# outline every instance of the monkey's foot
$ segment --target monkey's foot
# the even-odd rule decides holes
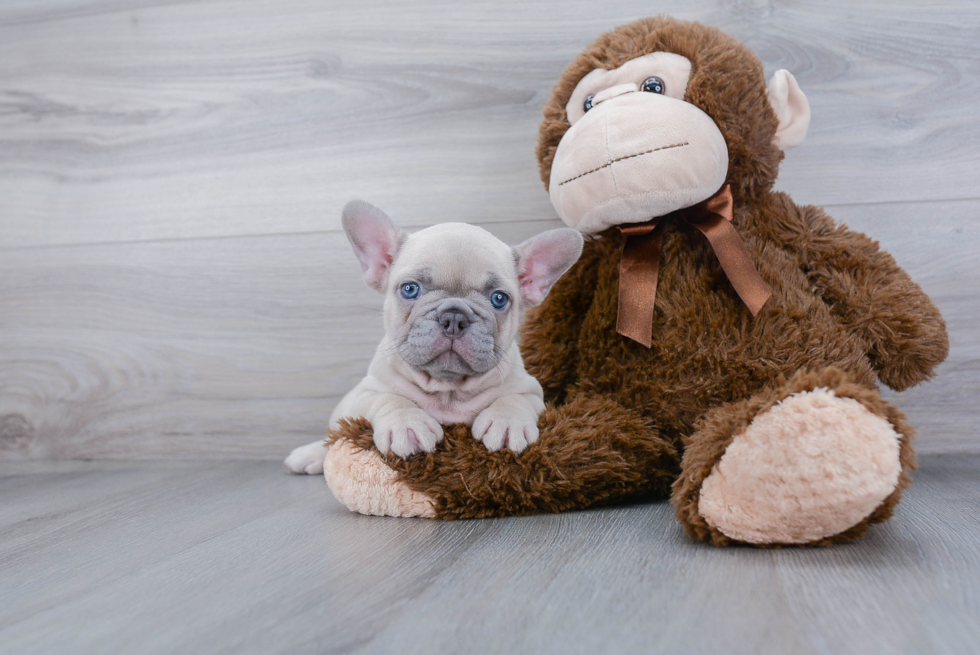
[[[806,544],[844,540],[861,536],[869,523],[887,519],[908,479],[903,464],[913,465],[911,451],[906,442],[910,431],[898,412],[883,402],[875,391],[848,382],[835,370],[826,385],[795,390],[750,415],[749,407],[729,406],[719,410],[738,408],[747,425],[729,435],[723,448],[686,509],[697,513],[703,530],[688,528],[698,537],[725,544],[729,540],[753,544]],[[711,438],[710,422],[695,438]],[[679,501],[674,497],[680,519],[685,520]],[[685,471],[675,490],[684,487]]]

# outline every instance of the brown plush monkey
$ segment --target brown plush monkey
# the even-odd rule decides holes
[[[787,195],[772,191],[783,149],[803,141],[809,120],[808,104],[792,76],[779,70],[767,88],[760,60],[740,43],[711,27],[664,18],[639,20],[601,36],[566,68],[545,108],[538,149],[542,178],[562,219],[589,236],[582,258],[526,320],[521,348],[529,371],[541,381],[550,404],[540,422],[541,438],[521,455],[489,452],[461,426],[451,427],[436,454],[382,458],[372,446],[370,424],[354,420],[333,434],[324,474],[339,500],[361,513],[459,518],[554,512],[643,498],[671,497],[682,525],[692,537],[716,543],[785,544],[828,543],[861,537],[868,525],[888,519],[915,467],[911,426],[875,390],[879,381],[899,391],[927,379],[948,352],[944,320],[926,295],[875,241],[838,225],[819,208],[795,205]]]

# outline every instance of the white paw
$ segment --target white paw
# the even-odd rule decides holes
[[[327,449],[321,441],[302,446],[294,449],[284,461],[285,466],[290,473],[295,474],[320,474],[323,472],[324,460],[327,453]]]
[[[390,451],[403,458],[419,452],[433,452],[443,437],[443,429],[439,422],[420,409],[398,409],[375,419],[373,423],[374,435],[374,442],[378,450],[383,453]]]
[[[519,411],[499,409],[491,406],[478,415],[472,426],[472,435],[483,443],[488,450],[495,451],[507,448],[516,453],[522,452],[528,445],[537,441],[539,436],[537,424],[537,415],[530,411]]]

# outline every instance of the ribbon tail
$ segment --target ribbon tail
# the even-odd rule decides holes
[[[628,236],[624,244],[620,265],[617,332],[622,335],[650,348],[652,343],[653,317],[663,238],[663,225],[659,224],[652,230],[645,234],[635,234]]]
[[[752,262],[752,258],[743,241],[734,227],[723,215],[713,214],[709,219],[695,223],[696,227],[705,235],[712,247],[722,267],[737,293],[755,317],[771,295],[771,289],[761,277]]]

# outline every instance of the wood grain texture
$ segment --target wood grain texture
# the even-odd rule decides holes
[[[284,457],[291,448],[324,436],[331,408],[363,375],[382,335],[381,297],[363,284],[358,263],[342,233],[330,233],[43,248],[11,250],[0,259],[0,301],[7,310],[0,318],[0,458],[257,457]],[[533,223],[493,225],[495,232],[515,243],[539,231]]]
[[[0,320],[5,338],[0,357],[0,455],[9,458],[276,457],[323,434],[331,408],[363,374],[381,336],[381,297],[363,285],[357,264],[342,234],[330,233],[11,250],[0,261],[0,297],[8,310]],[[980,279],[975,246],[980,240],[980,201],[838,207],[836,217],[874,235],[885,232],[884,244],[936,300],[949,323],[953,351],[934,381],[905,393],[888,395],[920,428],[919,448],[924,452],[976,450],[975,398],[980,388],[980,319],[976,297]],[[534,224],[518,223],[490,225],[498,235],[516,242],[537,231]],[[888,232],[887,227],[897,222],[912,226],[904,232]]]
[[[274,463],[133,463],[36,462],[0,463],[0,652],[7,653],[473,653],[789,653],[838,655],[874,653],[972,653],[980,635],[980,485],[975,474],[980,456],[928,456],[894,518],[860,542],[828,549],[718,549],[688,541],[665,503],[515,519],[449,522],[365,517],[349,513],[328,495],[321,478],[289,477]]]
[[[933,383],[891,398],[920,428],[919,446],[924,452],[978,451],[974,403],[980,389],[979,316],[980,117],[974,109],[980,82],[980,5],[962,0],[935,6],[901,3],[660,2],[550,2],[404,3],[379,0],[359,3],[67,0],[0,4],[0,458],[272,458],[321,435],[333,404],[361,375],[380,335],[379,298],[365,288],[339,228],[339,208],[353,196],[374,201],[407,227],[457,219],[477,222],[513,243],[558,223],[538,179],[533,151],[542,106],[559,72],[585,44],[609,27],[658,11],[718,25],[753,46],[771,71],[784,66],[794,72],[810,98],[814,119],[807,143],[787,155],[778,184],[800,203],[826,204],[833,216],[879,239],[936,299],[950,326],[953,352]]]
[[[968,0],[946,3],[833,1],[819,4],[751,2],[590,2],[322,2],[294,0],[271,2],[9,2],[0,7],[0,232],[0,245],[12,246],[335,230],[341,205],[350,197],[364,197],[400,211],[409,225],[420,225],[462,217],[479,222],[554,217],[538,178],[533,152],[543,104],[561,69],[598,33],[656,11],[718,25],[757,50],[770,72],[782,66],[793,71],[810,98],[814,119],[807,145],[790,154],[779,183],[802,202],[825,204],[903,200],[980,198],[980,118],[974,108],[980,88],[980,6]]]

